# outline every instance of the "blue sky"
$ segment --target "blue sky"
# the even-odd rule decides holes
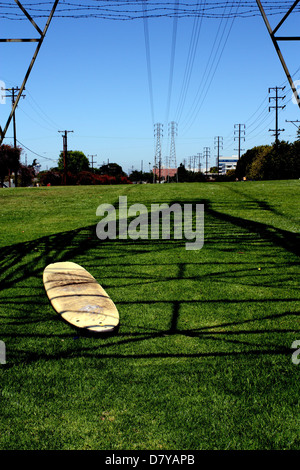
[[[178,165],[185,159],[203,152],[204,147],[210,147],[210,165],[216,162],[215,136],[223,136],[222,156],[236,154],[237,143],[234,139],[234,124],[245,124],[245,139],[241,148],[245,150],[256,145],[269,144],[275,140],[269,129],[275,129],[275,111],[269,112],[269,87],[286,86],[282,103],[287,106],[279,113],[279,125],[286,130],[279,135],[283,140],[294,141],[297,128],[285,120],[300,120],[299,109],[291,100],[292,93],[261,16],[226,21],[215,18],[203,18],[191,69],[187,67],[195,18],[177,19],[176,48],[173,41],[174,20],[170,18],[148,19],[150,62],[147,63],[143,19],[120,21],[87,18],[83,19],[54,18],[51,24],[26,86],[25,98],[20,101],[16,114],[18,140],[23,149],[22,160],[31,163],[35,157],[44,169],[55,166],[62,147],[62,136],[58,130],[73,130],[68,136],[68,149],[81,150],[88,156],[93,155],[97,166],[107,161],[119,163],[126,172],[136,169],[148,170],[153,164],[155,150],[154,123],[164,124],[162,151],[163,162],[169,153],[168,122],[177,121],[178,133],[176,140],[176,156]],[[0,78],[8,88],[20,86],[35,48],[34,44],[0,43]],[[0,19],[1,37],[35,37],[36,33],[28,22]],[[283,54],[294,80],[300,80],[300,42],[289,42],[282,45]],[[293,13],[281,32],[298,35],[299,13]],[[0,122],[3,127],[10,110],[11,103],[9,98],[0,107]],[[153,109],[151,105],[147,64],[151,66]],[[172,86],[170,90],[171,57],[174,57]],[[12,143],[12,127],[10,127],[5,142]],[[280,16],[272,16],[272,26],[278,23]],[[189,71],[189,81],[184,81],[185,71]],[[43,26],[43,20],[36,21]]]

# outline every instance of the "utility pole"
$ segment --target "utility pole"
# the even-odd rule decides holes
[[[171,137],[170,148],[170,166],[176,169],[177,169],[176,157],[175,140],[175,136],[177,136],[178,132],[178,126],[176,122],[173,121],[169,123],[169,136]],[[178,183],[178,171],[176,171],[176,177]]]
[[[193,157],[193,171],[195,174],[196,164],[197,157],[195,154]]]
[[[12,110],[14,110],[12,118],[13,118],[13,128],[14,144],[14,148],[18,147],[17,146],[16,131],[16,122],[15,111],[14,107],[16,99],[16,95],[15,92],[17,92],[17,96],[20,89],[17,87],[14,87],[5,89],[3,90],[12,93],[4,96],[7,98],[12,98]],[[25,95],[22,94],[19,96],[25,98]]]
[[[294,124],[296,123],[300,123],[300,121],[298,120],[290,120],[292,121],[286,120],[286,122],[288,122],[293,123],[298,129],[299,127],[299,125]]]
[[[167,171],[167,182],[169,182],[169,156],[165,156],[165,164]]]
[[[275,96],[269,97],[269,102],[274,99],[275,101],[275,106],[269,106],[269,113],[272,108],[275,108],[275,130],[269,129],[269,131],[275,132],[275,144],[277,147],[279,140],[279,133],[285,129],[278,129],[278,110],[280,109],[284,109],[286,105],[282,106],[279,106],[278,103],[279,99],[284,99],[285,97],[284,95],[283,97],[278,95],[278,90],[282,90],[282,91],[286,88],[284,87],[272,87],[274,88],[269,88],[269,94],[271,90],[275,90]]]
[[[68,149],[67,142],[67,135],[69,132],[73,132],[74,131],[70,131],[64,130],[66,131],[59,131],[57,132],[63,133],[63,143],[64,165],[63,186],[64,185],[66,185],[66,183],[67,177],[66,179],[67,173],[67,153]]]
[[[237,138],[235,135],[234,140],[238,139],[238,149],[234,149],[237,150],[238,150],[238,159],[240,159],[241,154],[241,150],[245,150],[243,149],[241,149],[241,142],[242,140],[245,141],[245,125],[243,124],[236,124],[234,125],[235,131],[234,129],[234,134],[238,133],[238,134]],[[238,130],[235,129],[239,128],[238,129]]]
[[[16,127],[16,119],[15,112],[16,108],[15,104],[16,100],[16,96],[15,92],[17,92],[17,96],[20,89],[17,87],[14,87],[10,88],[4,88],[3,91],[10,92],[12,93],[4,96],[6,98],[11,98],[12,100],[12,109],[13,115],[12,113],[13,123],[13,130],[14,146],[15,150],[17,148]],[[17,171],[15,171],[15,186],[17,186]],[[9,171],[9,187],[11,186],[10,169]],[[25,97],[25,96],[21,92],[20,97],[26,98]]]
[[[286,120],[286,122],[289,122],[293,124],[297,127],[298,131],[299,136],[300,134],[299,134],[300,132],[300,121],[298,120],[292,120],[290,121]],[[298,124],[298,125],[296,124],[297,122]]]
[[[215,149],[217,149],[217,166],[218,176],[219,174],[219,165],[220,153],[220,149],[223,149],[223,137],[219,136],[218,136],[216,137],[215,138]]]
[[[210,157],[210,148],[208,147],[204,147],[204,148],[203,152],[206,164],[206,170],[205,172],[207,177],[208,169],[208,161]]]
[[[159,177],[158,180],[160,184],[161,181],[161,157],[159,160]]]
[[[88,157],[90,157],[92,161],[91,160],[92,169],[92,173],[94,170],[94,157],[98,156],[96,155],[88,155]]]
[[[156,148],[154,160],[154,168],[153,179],[153,183],[156,183],[156,174],[157,166],[161,167],[161,140],[163,136],[163,124],[157,122],[154,126],[154,136],[156,139]]]

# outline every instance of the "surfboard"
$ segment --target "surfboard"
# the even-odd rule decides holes
[[[73,262],[58,262],[50,264],[44,269],[43,276],[43,281],[46,293],[55,311],[66,321],[77,328],[96,333],[105,333],[114,331],[119,326],[119,314],[117,308],[114,303],[106,292],[91,274],[83,267]]]

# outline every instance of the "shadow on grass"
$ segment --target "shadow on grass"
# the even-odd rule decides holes
[[[172,280],[197,280],[204,276],[200,269],[205,265],[196,251],[186,264],[199,264],[199,275],[187,278],[185,272],[186,263],[173,258],[165,266],[174,265],[178,267],[177,277],[169,276],[167,272],[158,279],[155,274],[145,274],[145,279],[139,274],[129,279],[114,271],[116,267],[129,266],[123,257],[130,257],[133,266],[145,266],[144,260],[139,263],[140,255],[148,254],[163,255],[177,248],[185,249],[185,240],[114,240],[100,241],[96,236],[94,225],[40,238],[35,240],[0,248],[1,303],[3,324],[0,339],[12,338],[16,339],[57,337],[62,339],[75,335],[71,333],[57,333],[53,325],[47,334],[35,325],[54,321],[49,319],[45,310],[49,309],[49,303],[44,290],[42,280],[42,273],[47,264],[60,261],[75,261],[84,266],[99,280],[100,271],[105,270],[104,282],[100,282],[106,290],[105,278],[119,280],[122,288],[135,289],[139,284]],[[178,323],[181,308],[185,305],[218,304],[220,299],[152,300],[129,300],[123,299],[116,305],[119,309],[121,321],[121,328],[114,338],[106,337],[104,342],[92,341],[89,346],[55,353],[32,352],[21,346],[16,351],[16,362],[30,362],[42,359],[49,360],[76,357],[127,358],[206,357],[265,354],[290,354],[290,349],[281,344],[273,346],[250,342],[245,337],[258,335],[291,333],[300,330],[285,328],[271,328],[264,325],[264,321],[284,319],[298,315],[293,309],[293,302],[300,299],[289,298],[291,309],[282,313],[235,322],[221,322],[216,325],[187,329],[179,328]],[[292,264],[297,262],[293,255],[299,256],[299,235],[261,223],[233,216],[214,210],[208,200],[200,202],[205,204],[205,223],[208,222],[205,234],[205,246],[212,248],[227,244],[227,251],[238,251],[240,244],[258,244],[262,250],[266,246],[280,249],[291,254]],[[215,351],[206,352],[178,352],[121,353],[114,349],[130,344],[167,337],[173,335],[182,335],[186,337],[210,340],[216,343]],[[122,309],[129,306],[156,305],[171,306],[169,328],[151,328],[133,327],[127,332],[122,330]],[[283,299],[239,299],[234,298],[221,300],[229,304],[259,302],[275,302]],[[218,340],[234,346],[233,350],[219,351]],[[245,327],[250,322],[258,322],[259,327],[250,329]],[[216,274],[211,272],[205,275],[208,281]],[[155,259],[153,266],[165,264]],[[183,202],[195,204],[195,200]],[[218,275],[226,277],[226,273],[222,272]],[[246,351],[240,351],[240,347],[246,347]],[[113,352],[105,352],[112,347]],[[80,330],[75,331],[81,336]],[[235,274],[230,270],[230,276]]]

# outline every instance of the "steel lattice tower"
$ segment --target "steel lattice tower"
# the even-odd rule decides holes
[[[161,169],[161,142],[163,135],[163,124],[157,122],[154,126],[154,136],[156,139],[156,144],[154,161],[154,165],[153,182],[156,182],[156,172],[157,168]]]
[[[176,122],[173,121],[169,123],[169,137],[171,138],[170,143],[170,149],[169,162],[170,168],[177,168],[176,156],[175,141],[175,136],[177,136],[178,130],[178,126]],[[178,180],[178,173],[176,173],[177,182]]]
[[[295,82],[294,83],[280,48],[278,42],[281,41],[300,41],[300,36],[278,36],[277,33],[289,16],[296,8],[300,1],[300,0],[295,0],[289,9],[279,22],[276,27],[272,28],[270,24],[262,4],[260,0],[255,0],[258,6],[262,17],[266,26],[276,51],[287,78],[292,90],[294,99],[300,109],[300,98],[297,91]]]
[[[19,0],[15,0],[15,2],[22,12],[24,16],[23,18],[20,12],[20,19],[28,19],[38,34],[38,37],[28,39],[4,38],[0,38],[0,42],[12,43],[13,42],[20,43],[29,42],[36,43],[37,45],[29,66],[20,88],[17,86],[18,93],[14,100],[11,112],[3,129],[0,124],[0,143],[1,145],[5,137],[11,121],[13,118],[20,99],[23,95],[22,96],[27,81],[37,57],[39,51],[41,47],[48,29],[51,21],[54,15],[59,0],[55,0],[52,7],[51,11],[48,17],[43,30],[38,26],[29,13],[20,2]]]

